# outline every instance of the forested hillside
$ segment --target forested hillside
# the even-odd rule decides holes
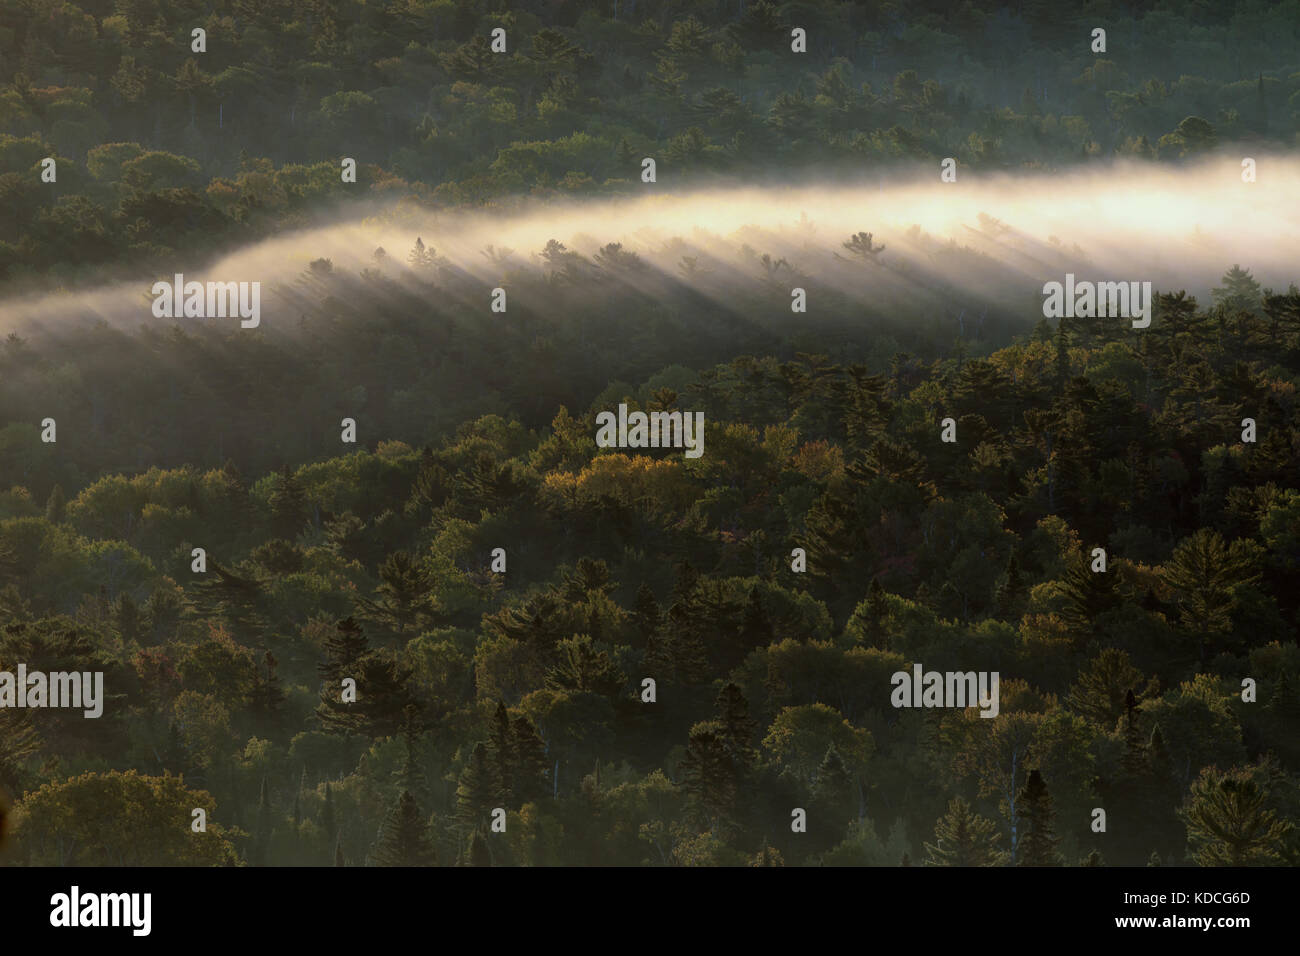
[[[642,158],[653,157],[674,185],[856,175],[893,163],[932,166],[948,156],[977,171],[1044,169],[1122,154],[1173,163],[1229,142],[1294,149],[1300,114],[1300,10],[1295,3],[1095,3],[1076,9],[1046,0],[898,3],[635,0],[394,0],[240,0],[206,3],[159,0],[3,0],[0,17],[0,277],[56,283],[101,266],[164,272],[277,230],[311,222],[351,199],[402,199],[426,210],[524,195],[589,196],[639,189]],[[57,182],[32,189],[45,157],[57,159]],[[359,163],[356,183],[340,182],[342,158]],[[794,28],[805,31],[806,54],[791,52]],[[1092,51],[1095,28],[1107,30],[1105,53]],[[504,52],[492,52],[491,30],[504,29]],[[193,30],[205,30],[204,52],[194,52]]]
[[[4,785],[23,797],[17,809],[15,861],[580,864],[1005,862],[1013,801],[1025,840],[1043,862],[1295,862],[1300,428],[1297,427],[1300,295],[1263,295],[1246,275],[1228,276],[1217,304],[1161,298],[1150,333],[1135,339],[1126,324],[1064,319],[983,357],[922,360],[899,353],[884,373],[799,352],[788,359],[747,355],[606,390],[592,405],[557,408],[548,427],[521,424],[521,408],[466,420],[445,440],[424,447],[382,438],[371,449],[246,475],[234,462],[107,474],[79,486],[48,488],[40,465],[2,498],[0,666],[25,659],[107,674],[104,717],[5,709]],[[600,451],[593,414],[624,400],[634,408],[703,410],[707,453]],[[894,709],[890,675],[918,663],[943,670],[1000,671],[1001,711]],[[166,444],[182,457],[205,458],[211,436],[203,427]],[[10,342],[6,368],[43,368],[54,358]],[[207,842],[191,842],[187,819],[195,806],[210,808]],[[343,704],[342,676],[354,676],[362,696]],[[791,833],[790,810],[810,814],[806,834]],[[488,816],[508,810],[506,833],[490,833]],[[1094,806],[1108,811],[1104,834],[1089,829]],[[1024,835],[1025,800],[1045,808]],[[940,419],[956,420],[956,443],[942,443]],[[1243,417],[1257,421],[1258,440],[1241,442]],[[1093,547],[1108,551],[1105,573],[1093,573]],[[203,547],[206,573],[193,573],[192,548]],[[1243,702],[1243,677],[1259,685],[1255,702]],[[134,825],[160,836],[121,842]]]
[[[1274,866],[1300,863],[1300,288],[1285,274],[1286,216],[1192,228],[1166,245],[1131,243],[1149,208],[1114,196],[1072,235],[1034,235],[992,206],[948,235],[880,226],[868,198],[850,235],[805,216],[778,228],[655,230],[595,204],[599,235],[552,232],[532,247],[426,245],[414,224],[477,222],[647,195],[727,205],[724,187],[884,183],[955,160],[962,183],[1033,176],[1046,204],[1065,193],[1069,171],[1187,170],[1207,155],[1236,165],[1240,157],[1293,157],[1300,128],[1300,3],[1098,2],[1072,13],[1053,3],[392,0],[0,0],[0,294],[0,334],[0,863],[7,865],[485,865]],[[151,311],[150,282],[337,229],[334,242],[268,263],[265,325]],[[1145,279],[1175,259],[1210,295],[1157,285],[1148,327],[1122,316],[1043,319],[1046,281]],[[702,416],[702,455],[677,447],[604,447],[597,426],[618,410]],[[102,712],[8,703],[3,676],[27,671],[103,674]],[[997,675],[992,706],[899,704],[898,674]],[[355,222],[409,236],[386,250],[356,241]],[[1286,168],[1261,162],[1260,188]]]

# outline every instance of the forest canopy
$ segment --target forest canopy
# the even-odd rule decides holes
[[[103,716],[50,707],[0,707],[0,861],[8,865],[1278,866],[1300,863],[1300,288],[1278,272],[1285,234],[1251,252],[1241,229],[1187,230],[1199,287],[1155,287],[1148,327],[1121,316],[1044,317],[1037,288],[1091,255],[1070,237],[1028,236],[989,210],[948,241],[916,229],[888,237],[869,215],[843,235],[806,216],[783,231],[737,230],[708,248],[696,233],[625,243],[614,220],[586,237],[550,232],[528,248],[426,242],[411,222],[631,196],[655,157],[669,207],[690,187],[848,181],[911,167],[1036,176],[1123,160],[1158,172],[1259,153],[1293,157],[1300,128],[1300,10],[1295,2],[1093,4],[1077,15],[1048,2],[620,2],[0,0],[0,292],[80,295],[6,301],[2,314],[40,313],[0,338],[0,670],[103,674]],[[347,260],[314,247],[268,295],[278,319],[258,328],[152,313],[138,278],[193,273],[217,257],[359,214],[407,238]],[[619,408],[648,415],[701,415],[704,454],[597,443],[598,417]],[[893,689],[913,672],[998,677],[997,705],[899,706]],[[1116,243],[1137,268],[1181,251]],[[109,294],[138,306],[140,322],[117,321]]]

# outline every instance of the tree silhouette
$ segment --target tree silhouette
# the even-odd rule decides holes
[[[403,789],[390,815],[375,855],[376,863],[381,866],[397,867],[434,866],[437,862],[437,854],[427,835],[427,829],[416,801],[409,791]]]
[[[936,824],[934,844],[926,843],[927,865],[936,866],[1000,866],[1006,864],[1008,855],[997,847],[1000,836],[993,822],[977,815],[963,798],[959,796],[950,801],[947,812]]]
[[[885,245],[874,245],[873,234],[869,232],[858,232],[841,244],[857,261],[865,263],[875,263],[879,254],[885,250]],[[835,258],[845,261],[853,261],[844,259],[836,253]]]
[[[1052,805],[1052,800],[1039,771],[1035,769],[1030,771],[1019,799],[1018,812],[1024,824],[1023,835],[1017,848],[1017,866],[1060,866],[1061,860],[1057,847],[1059,840],[1054,833],[1055,815]]]
[[[1266,808],[1267,793],[1248,768],[1236,768],[1223,772],[1207,766],[1192,785],[1187,801],[1179,813],[1187,826],[1188,839],[1194,859],[1200,866],[1234,866],[1275,864],[1281,861],[1279,846],[1293,828],[1292,824],[1279,818],[1274,810]]]

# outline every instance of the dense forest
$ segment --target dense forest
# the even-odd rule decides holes
[[[18,795],[15,859],[32,863],[167,861],[605,863],[850,863],[1046,861],[1296,862],[1300,590],[1299,294],[1265,294],[1239,270],[1208,309],[1180,293],[1161,296],[1149,335],[1103,319],[1046,324],[985,356],[921,360],[899,352],[884,373],[802,352],[667,369],[530,428],[515,415],[483,414],[423,448],[395,438],[295,466],[246,475],[232,458],[221,467],[155,467],[105,475],[66,490],[54,480],[69,466],[25,426],[10,425],[6,474],[27,478],[0,498],[1,664],[104,672],[109,699],[98,721],[56,710],[4,710],[4,784]],[[704,456],[597,449],[593,415],[622,401],[634,408],[703,410],[708,427]],[[891,708],[891,675],[916,664],[1001,673],[1000,713]],[[294,427],[303,410],[258,394],[280,421],[227,424],[231,449]],[[60,377],[59,355],[10,339],[5,376]],[[178,367],[202,344],[179,332],[149,342],[151,362]],[[165,444],[202,460],[212,435],[194,418]],[[128,373],[116,390],[147,407],[150,384]],[[191,808],[210,808],[206,840],[192,839]],[[352,674],[362,692],[357,703],[340,703],[339,680]],[[792,807],[809,812],[807,833],[789,831]],[[495,807],[509,813],[505,834],[486,828]],[[1107,809],[1107,832],[1090,831],[1092,808]],[[1109,553],[1104,574],[1089,568],[1094,546]],[[941,418],[955,420],[957,442],[941,441]],[[1244,417],[1257,421],[1257,441],[1241,442]],[[215,368],[221,379],[244,361],[239,354]],[[1242,678],[1257,682],[1257,699],[1243,701]],[[26,434],[25,465],[11,456]]]
[[[881,243],[865,207],[860,232],[835,236],[807,218],[785,231],[632,247],[615,221],[583,243],[560,233],[536,249],[485,248],[472,275],[417,238],[348,266],[312,249],[309,267],[273,292],[278,319],[260,328],[149,315],[148,282],[255,242],[356,214],[403,226],[428,216],[630,195],[643,188],[641,157],[659,158],[659,188],[840,178],[956,157],[963,171],[1058,170],[1123,158],[1174,168],[1227,144],[1291,155],[1300,123],[1300,3],[1098,3],[1074,15],[1048,3],[610,2],[0,0],[0,292],[81,291],[78,310],[18,323],[0,309],[0,669],[103,673],[103,716],[58,707],[0,707],[0,862],[10,865],[519,865],[1232,866],[1300,863],[1300,289],[1258,282],[1247,249],[1197,280],[1210,295],[1158,289],[1148,329],[1100,316],[1044,320],[1039,286],[1090,254],[983,216],[955,243],[919,233]],[[616,408],[704,414],[704,452],[600,447],[597,419]],[[997,710],[896,705],[894,675],[914,670],[1000,675]],[[134,280],[135,322],[92,307],[103,281]],[[803,285],[816,305],[792,313],[791,289]],[[358,160],[357,183],[340,181],[341,158]],[[493,287],[509,289],[509,309],[489,310]],[[791,29],[807,30],[807,54],[791,53]],[[1108,30],[1107,52],[1089,49],[1094,26]]]

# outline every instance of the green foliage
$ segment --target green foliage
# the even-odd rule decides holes
[[[212,795],[186,787],[178,776],[148,777],[129,771],[85,774],[57,783],[49,783],[26,795],[15,809],[15,837],[24,856],[34,866],[208,866],[239,865],[239,856],[231,839],[240,835],[237,829],[209,820],[205,832],[191,832],[191,808],[204,807],[213,810]]]
[[[823,266],[839,273],[796,324],[783,297],[812,273],[812,221],[705,250],[689,236],[662,236],[665,253],[620,234],[540,236],[533,248],[480,250],[511,309],[483,322],[479,249],[432,248],[423,224],[463,206],[512,210],[525,198],[628,195],[648,155],[675,189],[956,159],[979,174],[1111,158],[1175,165],[1244,142],[1275,152],[1294,145],[1300,93],[1292,7],[1156,3],[1110,13],[1125,56],[1099,59],[1046,4],[887,5],[742,3],[624,8],[539,3],[509,12],[442,0],[423,4],[236,5],[238,42],[195,59],[181,42],[194,17],[183,4],[7,4],[0,37],[23,42],[0,66],[0,280],[13,292],[133,272],[166,277],[249,242],[364,210],[394,239],[358,275],[338,249],[301,248],[287,318],[250,333],[191,323],[46,322],[0,342],[0,666],[105,672],[105,717],[0,708],[0,785],[11,795],[13,859],[30,864],[898,865],[905,857],[935,865],[1101,865],[1085,822],[1092,806],[1111,806],[1115,865],[1190,859],[1207,866],[1296,863],[1300,587],[1299,292],[1264,288],[1244,263],[1227,268],[1205,308],[1182,290],[1160,294],[1150,330],[1079,320],[1029,329],[1020,304],[968,301],[941,278],[984,263],[970,245],[941,246],[919,231],[884,242],[874,221],[823,238]],[[703,410],[709,424],[704,457],[595,448],[592,415],[622,402],[641,411]],[[915,667],[1001,674],[1000,712],[897,710],[889,700],[893,675]],[[1024,239],[985,214],[975,234],[1008,246]],[[356,417],[363,446],[340,455],[336,422]],[[339,137],[359,166],[356,186],[339,181]],[[807,54],[786,56],[793,23],[811,24]],[[188,830],[192,805],[215,807],[206,838]],[[486,22],[509,24],[509,53],[490,51]],[[811,812],[807,835],[779,826],[796,805]],[[39,436],[44,415],[59,419],[58,455]],[[35,189],[43,158],[58,159],[58,183]],[[962,441],[936,443],[938,421],[952,415]],[[1236,441],[1242,417],[1257,420],[1257,443]],[[488,830],[496,807],[508,812],[507,835]],[[791,570],[793,548],[807,550],[808,574]],[[1107,571],[1092,571],[1092,548],[1107,548]]]
[[[1295,662],[1286,639],[1298,614],[1290,468],[1281,444],[1238,450],[1215,435],[1204,455],[1185,454],[1200,426],[1158,346],[1124,350],[1107,330],[1065,331],[1074,360],[1115,373],[1058,378],[1049,331],[964,362],[897,360],[893,377],[805,353],[786,363],[749,356],[651,375],[640,387],[591,379],[594,403],[576,416],[549,407],[525,425],[515,396],[500,412],[448,421],[436,442],[394,440],[338,457],[302,456],[259,469],[249,454],[208,470],[180,461],[133,474],[41,473],[8,491],[0,524],[0,661],[110,673],[105,718],[90,723],[50,709],[4,725],[3,783],[20,797],[79,772],[181,773],[206,788],[249,838],[230,840],[240,860],[257,863],[403,860],[506,864],[732,865],[754,860],[892,865],[900,861],[1054,864],[1088,857],[1088,811],[1102,803],[1131,847],[1106,856],[1121,865],[1200,854],[1277,862],[1260,850],[1215,848],[1229,835],[1293,822]],[[697,462],[592,449],[590,415],[607,400],[680,408],[687,394],[708,416],[711,455]],[[1244,361],[1202,337],[1215,389],[1289,392],[1294,338],[1283,302],[1243,316],[1261,353]],[[1000,713],[895,711],[891,678],[914,666],[1001,673]],[[1216,795],[1201,773],[1233,773],[1266,751],[1276,755],[1261,804]],[[965,463],[934,454],[928,408],[952,408],[983,450]],[[1175,295],[1162,306],[1167,323],[1191,331],[1214,317]],[[1082,421],[1108,412],[1141,419],[1119,445]],[[767,829],[796,805],[818,822],[805,842]],[[20,469],[32,432],[8,428],[0,449]],[[10,339],[0,356],[20,370],[43,345]],[[606,247],[593,269],[636,269],[618,248]],[[1089,544],[1108,542],[1108,570],[1092,571]],[[810,573],[791,572],[787,553],[806,546]],[[508,812],[509,837],[487,831],[494,808]],[[1291,860],[1297,842],[1289,829],[1276,842],[1278,859]],[[1150,382],[1150,406],[1129,405],[1123,395]],[[208,550],[207,573],[190,569],[196,541]],[[905,833],[935,833],[918,858]],[[1257,680],[1258,703],[1241,701],[1242,678]],[[492,548],[506,547],[508,572],[492,571]],[[642,701],[644,678],[655,680],[657,701]],[[882,840],[869,821],[897,818]],[[344,678],[356,680],[357,700],[342,700]],[[430,821],[419,807],[455,808]],[[202,457],[200,439],[177,446]]]
[[[1282,862],[1280,851],[1282,841],[1294,827],[1290,822],[1279,819],[1275,811],[1266,807],[1267,788],[1251,768],[1234,768],[1225,772],[1206,767],[1191,787],[1187,803],[1181,812],[1188,825],[1189,842],[1196,862],[1202,866],[1274,865]]]
[[[955,797],[949,805],[947,814],[938,821],[935,830],[935,842],[926,844],[928,866],[1004,866],[1008,855],[997,846],[1000,837],[993,822],[973,813],[969,804],[962,797]]]
[[[390,816],[382,838],[375,855],[375,862],[381,866],[432,866],[437,864],[437,854],[425,833],[425,825],[416,801],[408,791],[403,790]]]
[[[1056,849],[1059,841],[1054,832],[1055,818],[1051,797],[1038,770],[1031,770],[1019,798],[1018,813],[1024,827],[1023,835],[1018,843],[1016,864],[1020,866],[1048,866],[1060,864],[1060,855]]]

